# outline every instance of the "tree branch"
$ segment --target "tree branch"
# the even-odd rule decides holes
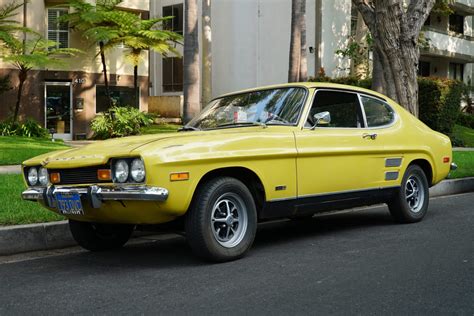
[[[375,27],[375,12],[374,8],[370,5],[368,0],[352,0],[353,5],[355,5],[362,16],[366,25],[367,25],[370,31],[373,32]]]
[[[422,27],[429,15],[432,9],[435,4],[436,0],[411,0],[408,7],[407,12],[407,29],[411,30],[412,34],[418,36],[419,32],[420,32]]]

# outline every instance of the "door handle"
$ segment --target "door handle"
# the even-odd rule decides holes
[[[368,139],[375,140],[377,136],[377,134],[376,133],[372,134],[369,134],[365,133],[361,136],[365,139]]]

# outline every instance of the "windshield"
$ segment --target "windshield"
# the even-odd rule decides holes
[[[297,124],[300,111],[304,104],[306,93],[304,88],[294,88],[282,88],[252,92],[224,97],[214,100],[196,117],[188,123],[188,127],[200,129],[210,129],[233,126],[258,125],[293,125]]]

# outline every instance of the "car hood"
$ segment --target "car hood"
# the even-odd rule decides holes
[[[39,165],[44,165],[51,169],[58,168],[74,168],[93,165],[105,164],[111,157],[124,157],[131,156],[133,151],[142,146],[165,139],[183,137],[187,133],[165,133],[167,134],[152,135],[136,136],[112,139],[103,141],[98,141],[80,148],[75,148],[57,151],[52,152],[35,157],[24,162],[24,166]]]
[[[237,149],[241,152],[248,150],[252,153],[266,154],[265,148],[271,151],[281,147],[277,144],[284,143],[282,147],[291,148],[294,141],[292,134],[288,133],[294,127],[274,126],[263,129],[258,127],[234,128],[207,131],[171,133],[126,137],[97,142],[80,148],[71,149],[49,153],[33,158],[24,162],[24,166],[43,165],[50,169],[74,168],[105,164],[112,158],[143,156],[141,157],[153,156],[155,161],[186,160],[198,157],[206,157],[210,155],[235,155]],[[287,140],[283,141],[283,135],[290,136]]]

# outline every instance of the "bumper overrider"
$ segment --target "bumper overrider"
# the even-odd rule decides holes
[[[79,194],[82,201],[88,201],[91,207],[99,209],[104,201],[165,201],[168,197],[168,190],[160,187],[142,186],[104,187],[106,186],[91,185],[93,186],[73,187],[58,187],[54,186],[44,187],[31,187],[21,193],[24,200],[35,201],[43,201],[48,207],[57,208],[56,198],[56,194]]]

